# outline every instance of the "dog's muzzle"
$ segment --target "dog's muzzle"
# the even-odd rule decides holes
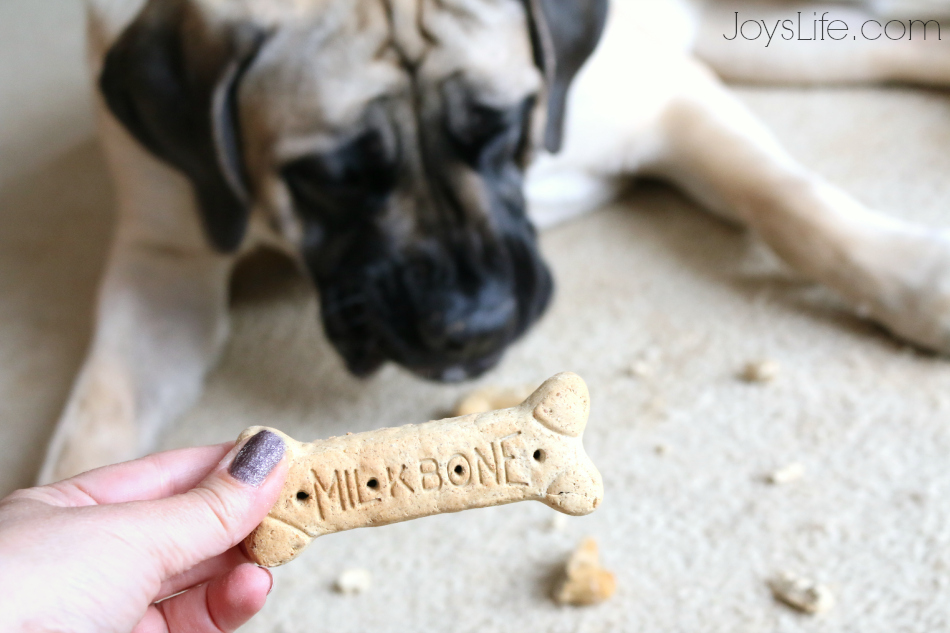
[[[552,293],[551,275],[537,252],[533,230],[528,229],[523,235],[509,236],[478,252],[463,244],[431,244],[402,253],[389,252],[383,239],[366,242],[330,275],[323,275],[311,268],[321,293],[322,315],[327,336],[355,375],[368,375],[389,359],[428,379],[453,382],[476,377],[496,365],[506,348],[529,328],[545,310]]]

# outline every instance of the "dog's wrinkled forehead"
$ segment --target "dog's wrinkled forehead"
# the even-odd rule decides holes
[[[327,150],[362,120],[367,104],[384,97],[404,100],[411,104],[421,91],[438,90],[441,81],[456,75],[485,105],[513,106],[541,87],[543,78],[534,63],[526,15],[522,3],[517,0],[383,0],[375,2],[353,2],[349,0],[325,0],[321,11],[280,23],[243,81],[240,94],[242,123],[249,132],[245,154],[253,163],[265,158],[270,165],[249,165],[251,174],[309,152]]]
[[[392,36],[394,45],[407,64],[417,69],[420,80],[430,82],[461,72],[479,91],[481,97],[509,104],[524,97],[526,93],[540,88],[541,76],[534,63],[527,21],[522,2],[507,0],[390,0],[392,11]]]

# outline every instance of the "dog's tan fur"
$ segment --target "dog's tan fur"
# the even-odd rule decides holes
[[[950,86],[950,49],[945,43],[898,42],[815,48],[787,46],[774,50],[766,65],[758,48],[721,40],[722,25],[734,9],[706,12],[675,0],[614,0],[601,44],[576,79],[570,94],[563,150],[557,155],[538,153],[528,173],[526,189],[531,215],[542,228],[592,210],[615,194],[623,179],[638,173],[662,177],[682,187],[712,211],[749,227],[792,267],[842,293],[858,311],[919,346],[950,352],[950,238],[880,215],[795,162],[720,81],[720,77],[769,83],[846,83],[895,80]],[[93,345],[53,439],[39,480],[50,481],[146,451],[163,425],[191,405],[227,334],[226,284],[236,255],[221,255],[208,246],[186,178],[145,151],[100,104],[101,137],[117,184],[119,223],[98,305],[98,323]],[[347,126],[347,118],[372,96],[396,89],[405,76],[397,69],[408,61],[441,76],[457,68],[483,78],[483,94],[508,103],[537,88],[543,77],[533,64],[522,2],[515,0],[389,0],[385,3],[336,0],[201,0],[212,19],[239,14],[263,23],[295,23],[282,44],[285,54],[257,64],[242,86],[242,125],[249,135],[245,160],[258,197],[245,250],[265,241],[293,253],[301,232],[274,165],[326,143]],[[143,4],[143,0],[90,0],[90,64],[96,73],[107,50]],[[325,48],[316,67],[306,55],[328,29],[344,38]],[[373,66],[369,81],[352,82],[346,68]],[[425,23],[440,31],[436,39],[420,30],[419,7],[429,12]],[[319,108],[294,109],[302,92],[313,96]],[[775,10],[756,5],[760,18]],[[540,143],[540,116],[534,133]],[[391,27],[383,7],[393,12]]]

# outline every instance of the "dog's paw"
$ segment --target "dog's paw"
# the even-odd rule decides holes
[[[875,292],[857,302],[858,313],[881,324],[897,336],[925,349],[950,355],[950,232],[915,232],[895,239],[881,256],[881,261],[887,262],[887,266],[874,285]]]

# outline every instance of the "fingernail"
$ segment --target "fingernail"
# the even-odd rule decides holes
[[[264,568],[267,572],[269,576],[270,580],[270,586],[268,590],[267,594],[268,596],[271,592],[273,588],[274,584],[274,580],[273,575],[270,571],[265,568]]]
[[[236,455],[229,468],[229,474],[242,483],[256,487],[261,484],[280,461],[285,451],[284,441],[274,433],[264,430],[251,437]]]

